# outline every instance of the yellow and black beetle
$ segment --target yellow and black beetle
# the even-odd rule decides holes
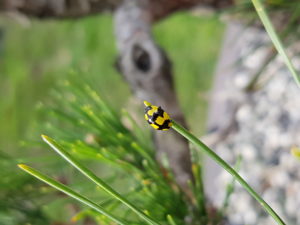
[[[145,106],[145,118],[150,125],[155,129],[160,130],[168,130],[172,126],[172,122],[169,115],[159,106],[155,106],[150,103],[146,101],[144,101]]]

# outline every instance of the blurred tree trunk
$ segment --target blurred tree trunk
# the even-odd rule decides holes
[[[156,105],[160,105],[171,113],[172,118],[186,124],[177,100],[174,88],[171,64],[165,53],[157,46],[152,38],[151,29],[152,14],[149,8],[150,6],[148,0],[138,0],[134,1],[127,1],[115,11],[115,30],[119,52],[119,56],[117,64],[118,69],[125,77],[136,96],[140,99],[149,101]],[[166,156],[175,175],[176,180],[179,185],[185,192],[188,196],[192,197],[188,185],[188,180],[192,180],[191,164],[189,150],[187,141],[182,137],[172,130],[165,132],[158,131],[154,133],[158,161]]]

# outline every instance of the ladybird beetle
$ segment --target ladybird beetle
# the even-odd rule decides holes
[[[172,125],[172,123],[170,117],[160,106],[158,107],[150,104],[149,102],[145,101],[144,100],[145,108],[145,118],[150,125],[155,129],[160,130],[169,130]]]

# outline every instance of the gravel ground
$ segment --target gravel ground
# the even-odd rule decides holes
[[[300,170],[300,161],[291,154],[291,147],[300,145],[300,91],[290,73],[284,65],[280,57],[276,56],[268,65],[262,74],[262,80],[265,80],[263,88],[247,95],[243,90],[270,50],[270,41],[264,32],[253,28],[242,29],[235,43],[240,43],[238,49],[235,49],[236,59],[239,59],[237,64],[226,72],[229,78],[222,85],[222,90],[213,97],[227,107],[235,101],[237,108],[234,120],[236,129],[228,134],[225,139],[213,147],[226,161],[234,165],[238,155],[243,156],[240,171],[243,178],[247,180],[255,189],[289,225],[300,224]],[[228,217],[228,224],[235,225],[267,225],[276,224],[272,218],[266,214],[260,206],[240,185],[236,185],[235,193],[231,196],[227,213]],[[212,192],[208,194],[215,205],[220,206],[224,198],[226,185],[231,182],[231,176],[226,172],[218,169],[218,172],[209,172],[207,176],[215,175],[207,185],[213,185]],[[299,51],[299,42],[291,45],[293,55]],[[294,56],[293,61],[299,70],[300,57]],[[214,111],[219,110],[214,107]]]

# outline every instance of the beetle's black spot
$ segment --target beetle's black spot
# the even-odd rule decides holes
[[[159,105],[157,112],[159,116],[163,117],[164,111]]]
[[[172,122],[168,119],[169,120],[165,120],[163,124],[161,125],[161,129],[169,129],[170,128],[169,123]]]
[[[158,112],[154,112],[152,118],[151,118],[153,122],[154,120],[154,123],[157,119],[159,115]]]

